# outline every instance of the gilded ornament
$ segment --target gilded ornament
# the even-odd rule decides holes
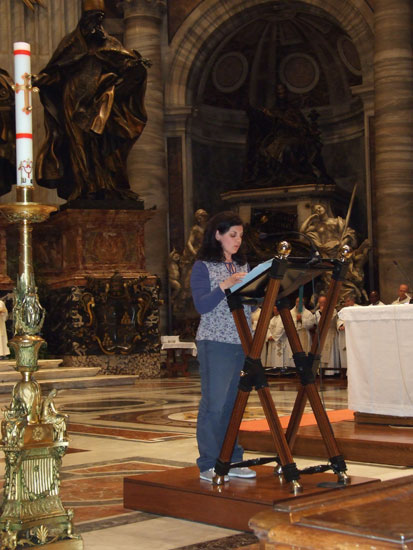
[[[277,247],[277,251],[278,257],[284,259],[288,257],[291,252],[292,248],[290,243],[287,241],[281,241],[278,245]]]
[[[0,549],[13,550],[18,546],[30,546],[50,544],[58,540],[70,539],[67,533],[72,533],[73,527],[72,518],[68,516],[59,498],[59,467],[67,446],[65,416],[59,414],[52,400],[56,393],[52,391],[46,398],[42,399],[40,387],[32,374],[38,370],[38,351],[46,343],[39,335],[46,314],[39,301],[34,278],[31,237],[31,223],[42,221],[56,208],[42,206],[30,201],[31,191],[26,189],[24,194],[17,197],[25,201],[0,206],[1,210],[8,220],[19,224],[20,242],[19,274],[15,291],[14,317],[15,321],[15,335],[9,343],[14,348],[16,359],[15,370],[21,373],[21,379],[13,388],[11,404],[6,408],[1,426],[2,444],[5,455],[5,476],[0,524]],[[77,549],[83,548],[80,539]]]

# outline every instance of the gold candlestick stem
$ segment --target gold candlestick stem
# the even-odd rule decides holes
[[[14,293],[14,336],[9,342],[15,353],[16,359],[15,370],[21,373],[21,380],[14,385],[10,406],[6,408],[1,426],[2,439],[1,446],[5,454],[6,469],[0,525],[1,547],[13,550],[18,546],[45,546],[59,550],[82,550],[83,543],[81,538],[73,534],[73,510],[65,510],[59,496],[59,471],[62,458],[66,452],[68,444],[66,433],[66,416],[58,412],[53,401],[57,390],[52,390],[47,397],[42,398],[40,387],[33,375],[38,369],[38,352],[45,342],[39,334],[43,325],[45,312],[39,302],[33,268],[32,237],[32,224],[44,222],[57,207],[32,202],[33,186],[17,187],[17,203],[0,205],[0,210],[10,223],[19,224],[19,272]]]

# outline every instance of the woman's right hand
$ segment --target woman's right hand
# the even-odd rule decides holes
[[[221,290],[225,291],[225,290],[230,288],[236,284],[242,281],[247,274],[246,272],[236,272],[219,284]]]

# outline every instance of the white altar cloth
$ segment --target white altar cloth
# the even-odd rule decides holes
[[[197,356],[197,348],[195,342],[181,341],[179,340],[179,336],[161,336],[161,350],[182,350],[183,352],[191,354],[193,356]]]
[[[346,307],[339,312],[339,316],[345,323],[346,345],[347,350],[348,408],[358,412],[406,417],[413,417],[413,304],[366,307]]]

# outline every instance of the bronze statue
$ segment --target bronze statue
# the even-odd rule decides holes
[[[62,414],[58,411],[55,405],[54,400],[57,394],[57,389],[52,389],[49,393],[43,400],[41,407],[41,411],[40,416],[41,422],[45,423],[52,424],[54,429],[54,441],[64,441],[66,437],[66,421],[69,415]]]
[[[354,249],[357,244],[357,240],[355,231],[346,225],[345,220],[339,216],[335,217],[328,215],[326,207],[321,204],[317,204],[312,207],[313,212],[302,224],[300,228],[300,232],[306,234],[313,242],[319,251],[322,257],[329,258],[336,258],[340,246],[347,244]]]
[[[194,214],[195,222],[191,229],[187,242],[181,256],[174,250],[169,254],[168,269],[169,280],[171,285],[171,299],[174,313],[181,315],[187,315],[189,310],[193,314],[192,296],[190,286],[190,275],[199,249],[202,243],[204,231],[209,217],[208,213],[203,209],[198,209]]]
[[[50,188],[57,188],[59,196],[70,201],[77,199],[138,199],[137,195],[131,191],[126,170],[126,161],[130,150],[144,129],[147,118],[144,103],[148,62],[136,51],[126,50],[119,41],[106,33],[102,26],[105,13],[104,0],[83,0],[83,12],[76,29],[62,40],[48,63],[35,80],[35,84],[40,90],[40,97],[44,107],[46,136],[36,161],[36,177],[38,184]]]
[[[168,278],[171,290],[171,301],[173,302],[176,296],[181,290],[180,273],[180,269],[179,265],[180,259],[180,255],[178,251],[174,248],[170,253],[168,257]]]
[[[366,238],[358,248],[356,232],[346,224],[346,220],[339,216],[335,217],[331,216],[327,213],[327,208],[322,204],[317,204],[312,207],[313,212],[302,224],[300,228],[300,232],[308,236],[312,241],[323,258],[337,258],[340,247],[345,244],[350,246],[354,251],[349,261],[349,265],[346,277],[343,282],[339,300],[339,305],[343,304],[346,298],[350,295],[354,296],[357,302],[367,301],[367,294],[364,288],[364,265],[368,258],[368,254],[371,247],[370,242]],[[326,292],[330,282],[331,276],[331,272],[325,272],[321,277],[321,285],[319,292]]]
[[[13,88],[13,80],[5,70],[0,69],[0,196],[10,191],[12,186],[16,181],[16,162],[15,139],[15,94]]]
[[[203,209],[198,209],[194,214],[195,222],[191,229],[187,242],[182,255],[182,261],[186,262],[190,262],[194,263],[197,254],[201,246],[203,238],[205,227],[209,217],[207,212]]]
[[[343,288],[341,294],[344,300],[349,294],[355,295],[357,303],[368,302],[368,296],[364,286],[364,281],[365,275],[364,270],[364,266],[368,259],[368,256],[371,249],[371,245],[369,240],[365,239],[357,249],[355,249],[349,261],[349,266],[346,279],[343,283]]]
[[[286,87],[280,83],[276,88],[275,103],[272,108],[248,108],[249,126],[247,141],[247,161],[245,171],[245,184],[262,187],[292,185],[297,185],[305,183],[333,183],[332,179],[327,173],[321,155],[322,146],[316,121],[317,113],[311,113],[311,124],[304,116],[299,109],[288,100]]]

